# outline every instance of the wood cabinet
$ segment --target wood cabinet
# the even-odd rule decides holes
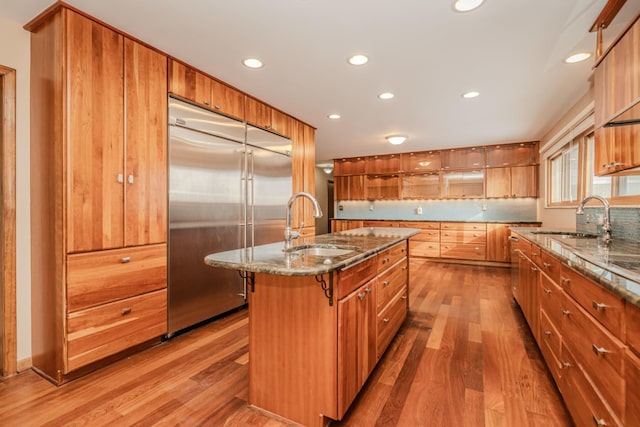
[[[398,200],[400,196],[400,179],[398,175],[367,175],[365,178],[365,196],[367,200]]]
[[[441,182],[440,175],[437,171],[433,173],[409,174],[405,173],[402,177],[401,185],[402,189],[401,199],[435,199],[440,198],[441,194],[440,193]]]
[[[485,147],[470,147],[468,148],[460,148],[445,150],[442,151],[442,169],[474,169],[483,168],[486,163],[485,158]]]
[[[539,340],[539,347],[556,382],[559,382],[562,376],[561,352],[562,346],[561,324],[562,318],[562,301],[563,295],[562,288],[545,274],[540,274],[539,290],[540,311],[539,324],[540,329]]]
[[[293,124],[292,151],[292,157],[293,193],[304,191],[309,193],[315,196],[315,129],[307,124],[296,121]],[[308,235],[315,235],[315,220],[313,206],[310,200],[303,198],[297,201],[293,211],[292,224],[295,229],[299,228],[302,224],[302,232]]]
[[[249,403],[298,424],[319,427],[326,425],[327,417],[338,421],[342,418],[406,317],[408,304],[408,277],[407,242],[403,241],[379,253],[347,267],[321,277],[311,276],[279,276],[256,273],[254,291],[249,293],[249,305],[251,324],[249,331]],[[317,280],[334,286],[333,304],[330,303]]]
[[[455,258],[475,260],[486,260],[486,223],[452,223],[442,222],[440,236],[440,258]]]
[[[291,138],[294,132],[293,125],[293,119],[289,116],[252,97],[248,96],[246,98],[246,104],[245,117],[247,122],[257,126],[276,133],[286,137]]]
[[[538,164],[538,142],[526,142],[524,143],[495,145],[486,147],[486,168],[501,167],[525,166]]]
[[[401,153],[401,170],[406,173],[433,172],[438,171],[442,168],[441,155],[440,151],[429,151],[425,152],[419,152]]]
[[[411,237],[409,241],[409,252],[411,257],[417,257],[440,258],[440,222],[406,222],[404,221],[399,223],[400,228],[418,228],[422,230],[421,232]]]
[[[486,198],[505,198],[528,197],[538,197],[538,166],[518,166],[516,167],[510,167],[488,168],[485,170],[486,178]]]
[[[353,200],[365,200],[365,189],[364,185],[365,175],[351,175],[349,176],[334,176],[334,197],[336,201]]]
[[[169,92],[186,99],[194,102],[202,106],[215,111],[241,120],[245,120],[245,95],[241,92],[197,70],[174,59],[169,60]]]
[[[525,317],[534,337],[539,343],[540,333],[540,303],[539,298],[540,268],[529,258],[522,256],[519,261],[519,278],[518,301]],[[532,252],[534,246],[532,244]]]
[[[509,227],[516,226],[516,224],[486,223],[487,230],[486,237],[486,257],[487,261],[503,262],[505,263],[510,262],[511,254],[510,248],[511,248],[509,237],[510,235],[510,231]]]
[[[480,198],[484,197],[485,177],[485,169],[479,169],[477,170],[453,170],[443,172],[442,177],[441,194],[442,198]]]
[[[93,363],[140,343],[159,338],[166,330],[166,224],[167,57],[61,4],[27,24],[27,29],[32,32],[32,114],[31,163],[32,257],[32,355],[34,368],[59,383],[93,367]],[[154,274],[141,284],[140,277],[118,268],[104,268],[100,262],[108,251],[122,249],[121,258],[138,265],[138,255],[149,250],[154,253]],[[103,267],[99,276],[76,263],[84,256]]]
[[[637,386],[640,384],[640,359],[630,351],[626,350],[625,371],[626,395],[626,410],[624,420],[625,426],[640,426],[640,387]]]
[[[638,147],[640,140],[640,126],[637,122],[640,110],[638,101],[640,97],[640,56],[637,47],[640,42],[640,21],[636,19],[634,24],[619,39],[597,66],[594,72],[595,124],[595,161],[594,170],[597,175],[605,175],[633,168],[640,166],[640,151]],[[636,124],[628,124],[621,126],[605,127],[607,123],[618,121],[622,122],[636,119]]]
[[[359,175],[365,175],[365,157],[356,157],[354,158],[348,158],[338,159],[334,160],[334,177],[338,176]]]
[[[634,352],[640,356],[640,333],[635,333],[632,331],[640,331],[640,307],[635,306],[627,303],[625,306],[625,322],[626,328],[629,332],[627,335],[627,342],[630,347]]]
[[[365,158],[365,173],[370,175],[385,174],[398,174],[400,170],[400,154],[390,154],[388,155],[379,155],[369,156]]]
[[[363,227],[363,220],[349,220],[331,219],[331,231],[332,233],[354,229]]]

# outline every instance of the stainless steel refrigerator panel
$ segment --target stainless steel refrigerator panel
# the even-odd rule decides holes
[[[291,140],[259,128],[247,125],[246,134],[246,143],[253,146],[266,149],[283,154],[291,155],[292,151],[292,145]]]
[[[212,268],[204,264],[203,259],[207,254],[244,247],[245,234],[245,188],[241,177],[245,160],[244,145],[180,127],[171,127],[169,153],[169,278],[168,331],[169,335],[244,304],[243,282],[236,271]]]
[[[251,242],[255,245],[277,242],[283,240],[287,203],[292,193],[292,164],[289,156],[258,148],[248,147],[250,175],[251,179],[249,196],[251,205],[250,222],[253,227]]]
[[[184,127],[238,142],[244,143],[246,136],[246,127],[244,123],[206,110],[183,101],[169,97],[169,124],[178,127]]]

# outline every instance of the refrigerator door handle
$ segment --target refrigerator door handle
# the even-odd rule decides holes
[[[248,237],[249,235],[249,246],[254,246],[255,239],[254,226],[254,183],[254,171],[253,150],[247,150],[247,160],[249,172],[248,177],[248,194],[249,200],[247,206],[249,206]]]

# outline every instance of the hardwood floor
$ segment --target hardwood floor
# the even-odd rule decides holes
[[[572,426],[571,421],[520,311],[511,298],[508,269],[415,261],[411,263],[410,315],[344,419],[331,425],[344,426]],[[58,388],[31,371],[0,381],[0,426],[94,426],[111,425],[124,426],[217,425],[234,426],[286,426],[247,406],[248,380],[248,318],[245,310],[182,335]]]

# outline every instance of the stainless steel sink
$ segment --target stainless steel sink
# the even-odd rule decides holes
[[[358,247],[352,246],[345,246],[322,244],[311,244],[309,245],[304,245],[291,248],[286,250],[286,252],[302,255],[306,255],[322,257],[334,257],[346,255],[359,249]]]

